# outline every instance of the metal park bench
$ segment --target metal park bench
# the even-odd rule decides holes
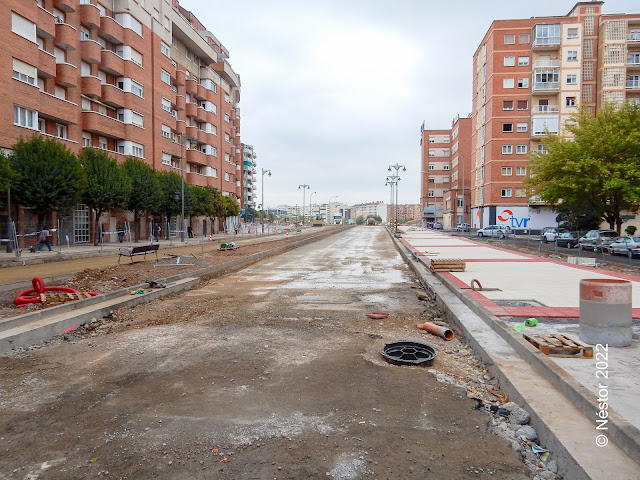
[[[160,244],[154,244],[152,245],[148,245],[138,246],[131,248],[125,248],[127,249],[120,248],[119,250],[118,265],[120,265],[120,257],[124,256],[131,258],[131,263],[133,263],[133,256],[144,255],[144,260],[146,260],[146,253],[154,252],[156,256],[156,261],[158,261],[157,251],[158,251]]]

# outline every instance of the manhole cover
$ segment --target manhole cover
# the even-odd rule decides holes
[[[400,341],[385,344],[381,349],[381,353],[384,359],[389,363],[396,365],[406,365],[431,366],[436,355],[434,348],[424,343],[414,341],[402,340]]]

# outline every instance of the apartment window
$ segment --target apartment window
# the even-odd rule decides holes
[[[504,37],[504,44],[507,45],[511,44],[515,44],[515,35],[513,34],[505,34]]]
[[[162,97],[161,102],[161,107],[163,110],[169,112],[170,114],[172,109],[171,106],[172,105],[170,100],[164,97]]]
[[[443,143],[450,143],[450,137],[446,136],[447,137],[443,137]]]
[[[13,61],[13,78],[31,85],[36,85],[37,68],[33,66],[21,61],[14,58]]]
[[[132,48],[130,48],[130,60],[138,65],[142,67],[143,63],[143,57],[141,53],[136,50]]]
[[[428,197],[435,197],[435,192],[431,190],[429,190],[428,193]]]
[[[171,165],[171,155],[168,153],[163,152],[162,155],[162,164],[165,165]]]
[[[14,106],[14,124],[29,128],[34,129],[37,124],[38,117],[37,116],[37,111],[29,109],[25,107],[18,106]]]
[[[462,199],[457,199],[457,207],[461,207],[465,206],[463,204],[464,200]]]
[[[528,124],[526,123],[517,123],[517,132],[527,132],[528,128]]]
[[[521,176],[527,175],[526,174],[526,167],[522,166],[517,166],[516,169],[516,175]]]
[[[138,113],[134,112],[132,112],[131,121],[132,124],[139,127],[143,127],[144,125],[144,116]]]
[[[435,143],[435,138],[431,137],[429,137],[428,142],[428,143],[432,144]]]
[[[529,79],[527,78],[519,78],[518,81],[518,88],[528,88],[529,86]]]
[[[511,197],[512,195],[512,189],[508,188],[506,189],[501,189],[501,197],[505,198],[507,197]]]
[[[519,34],[518,44],[529,44],[530,42],[530,35],[528,34]]]
[[[225,181],[231,181],[231,175],[227,172],[225,172]]]
[[[527,145],[525,144],[521,144],[523,145],[517,145],[516,148],[516,154],[526,154],[527,152]],[[520,168],[522,167],[518,167],[516,168]]]
[[[443,165],[443,168],[442,169],[446,171],[450,170],[450,165]]]
[[[506,66],[515,66],[515,57],[513,56],[505,56],[503,61],[503,65]]]
[[[55,88],[54,92],[56,97],[62,99],[66,100],[67,97],[66,96],[67,93],[66,88],[56,85]]]
[[[517,105],[517,109],[520,110],[528,110],[528,100],[518,100]]]
[[[143,158],[144,156],[143,149],[143,145],[135,143],[132,142],[132,156],[137,157]]]
[[[37,123],[38,127],[38,131],[39,131],[42,133],[46,133],[46,123],[45,119],[41,118],[38,118],[38,122]]]
[[[67,126],[62,124],[56,124],[56,137],[64,139],[68,138],[67,135]]]
[[[526,188],[516,188],[515,191],[515,197],[522,198],[526,197],[527,196],[526,192]]]
[[[163,83],[171,84],[171,78],[170,74],[163,69],[161,69],[161,81],[165,82]]]
[[[167,56],[168,57],[170,57],[170,48],[167,44],[162,41],[161,40],[160,50],[161,48],[161,53]]]
[[[140,97],[144,96],[143,95],[143,85],[136,82],[132,80],[131,83],[131,93],[132,93]]]
[[[568,28],[567,33],[567,38],[570,39],[577,38],[578,36],[578,28]]]
[[[84,132],[82,134],[82,141],[83,147],[90,147],[92,146],[91,135],[90,133]]]
[[[528,66],[529,64],[529,57],[527,56],[519,56],[518,59],[518,66]]]
[[[172,132],[170,127],[166,125],[162,124],[161,127],[161,132],[163,137],[170,139],[172,138]]]
[[[36,43],[36,25],[32,22],[21,16],[13,12],[12,13],[12,32],[32,42]]]
[[[537,152],[541,154],[546,154],[549,152],[543,144],[538,144],[537,147]]]
[[[576,106],[576,97],[566,97],[566,106]]]
[[[108,142],[106,137],[99,136],[98,144],[99,148],[106,150],[108,149]]]
[[[567,51],[567,61],[576,61],[578,60],[577,51]]]
[[[227,113],[225,113],[224,118],[225,122],[230,123],[230,115]]]
[[[216,156],[217,156],[217,147],[213,146],[211,148],[211,155]],[[218,175],[213,175],[216,176]]]
[[[428,170],[435,170],[435,165],[433,164],[429,164],[428,166]]]
[[[81,28],[80,36],[81,40],[89,40],[90,38],[90,34],[88,30],[86,28],[82,27]]]
[[[227,143],[231,143],[231,137],[229,133],[225,133],[225,140]]]
[[[428,183],[435,184],[435,179],[433,178],[428,178]]]
[[[503,101],[503,110],[513,110],[514,104],[513,106],[513,101]]]
[[[511,145],[502,145],[502,154],[512,154],[513,152],[513,146]]]
[[[561,28],[560,24],[552,24],[548,25],[535,25],[535,36],[534,45],[556,45],[560,44],[560,35],[561,37],[560,28]]]
[[[514,79],[512,78],[507,78],[503,79],[503,88],[507,89],[510,88],[514,88]]]
[[[429,150],[429,157],[435,157],[435,151],[433,150]]]
[[[577,84],[577,75],[575,74],[567,74],[566,81],[567,84]]]
[[[503,123],[502,126],[502,131],[505,132],[513,132],[513,123]]]
[[[512,174],[512,167],[503,167],[502,166],[501,171],[502,176],[511,176]]]

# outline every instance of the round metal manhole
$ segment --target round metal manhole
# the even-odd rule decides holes
[[[396,365],[406,365],[431,366],[436,355],[435,349],[427,344],[419,342],[406,340],[399,341],[385,344],[381,349],[381,353],[384,359],[389,363]]]

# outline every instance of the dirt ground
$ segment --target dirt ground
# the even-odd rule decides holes
[[[509,442],[489,433],[497,418],[475,408],[469,392],[494,405],[503,400],[497,383],[458,336],[450,342],[418,331],[414,324],[428,320],[445,320],[435,304],[420,290],[383,230],[363,229],[349,231],[265,261],[231,276],[211,280],[194,291],[130,309],[122,309],[71,334],[0,358],[0,479],[80,479],[101,477],[119,479],[359,479],[525,479],[533,476]],[[438,355],[432,368],[389,365],[378,353],[385,342],[417,337],[436,347]],[[391,316],[373,321],[363,314],[383,308]],[[102,283],[109,271],[95,275]]]

